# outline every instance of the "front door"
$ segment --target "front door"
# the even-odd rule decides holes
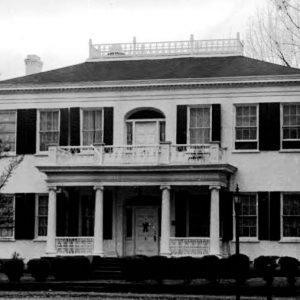
[[[134,211],[135,211],[135,255],[145,255],[149,256],[158,254],[158,207],[136,207]]]

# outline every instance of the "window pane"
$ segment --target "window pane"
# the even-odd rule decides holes
[[[4,151],[15,151],[16,130],[16,112],[14,111],[0,111],[0,140],[1,140]]]
[[[40,236],[46,236],[47,234],[47,229],[48,211],[48,195],[39,195],[38,198],[37,220],[38,224],[37,225],[38,230],[37,235]]]
[[[49,146],[58,146],[59,144],[59,111],[41,111],[40,114],[40,151],[47,151]]]
[[[296,104],[290,105],[292,104],[285,104],[287,105],[283,105],[283,110],[282,108],[283,116],[283,130],[282,128],[283,135],[283,139],[288,139],[299,140],[300,138],[300,104]]]
[[[243,237],[256,237],[257,235],[257,214],[256,195],[240,195],[241,202],[240,217],[240,235]]]
[[[190,111],[190,143],[193,144],[200,144],[209,143],[210,141],[210,108],[208,107],[199,107],[195,108],[191,108]]]
[[[93,145],[102,143],[103,139],[102,120],[102,110],[96,109],[98,110],[83,110],[83,121],[82,132],[83,142],[82,140],[83,145]]]
[[[0,195],[0,237],[13,237],[14,221],[14,212],[13,201],[14,197],[11,195]]]
[[[287,194],[283,195],[283,236],[288,237],[299,237],[300,235],[300,195],[298,194]]]

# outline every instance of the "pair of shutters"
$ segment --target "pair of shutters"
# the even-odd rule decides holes
[[[186,105],[178,105],[177,108],[177,128],[176,143],[179,144],[187,144],[187,132],[188,128],[187,119],[187,112],[188,106]],[[214,142],[220,142],[221,140],[221,105],[219,104],[212,104],[212,124],[211,141]]]
[[[17,143],[16,150],[17,154],[36,154],[36,143],[37,121],[37,109],[22,109],[17,111]],[[71,145],[72,146],[80,146],[80,110],[79,106],[74,108],[66,108],[60,109],[60,145],[63,146]],[[103,140],[106,145],[113,145],[113,107],[104,107],[104,136]]]
[[[280,192],[258,192],[258,240],[265,240],[276,241],[280,240],[280,217],[281,219],[280,210]],[[233,193],[228,191],[221,191],[220,196],[220,217],[221,233],[223,241],[228,241],[233,239]]]

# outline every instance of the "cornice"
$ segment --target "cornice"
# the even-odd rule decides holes
[[[109,91],[130,90],[151,90],[174,89],[189,89],[220,88],[253,87],[278,86],[295,86],[300,85],[300,75],[278,75],[276,76],[260,76],[238,77],[203,78],[197,79],[191,79],[187,78],[179,79],[142,80],[136,80],[97,82],[64,83],[58,84],[37,84],[29,85],[15,84],[0,85],[0,94],[48,93],[87,92]]]

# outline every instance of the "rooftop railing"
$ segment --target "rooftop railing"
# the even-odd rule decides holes
[[[217,56],[243,55],[243,45],[239,37],[239,33],[235,39],[222,39],[200,40],[195,40],[192,34],[189,40],[181,41],[146,42],[137,42],[135,36],[132,43],[93,44],[91,39],[89,45],[89,60],[122,59],[138,57],[149,57],[172,56]]]

